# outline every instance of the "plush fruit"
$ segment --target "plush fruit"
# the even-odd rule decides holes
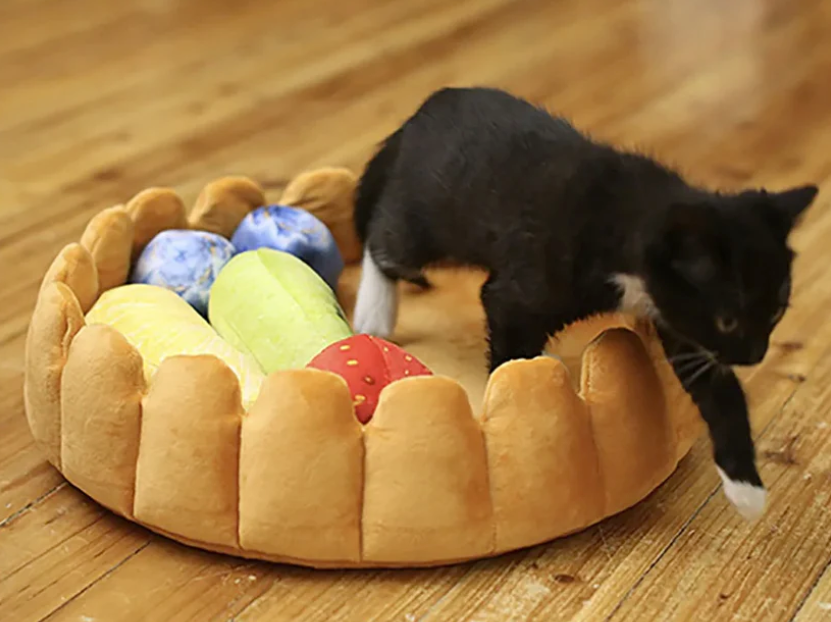
[[[330,344],[352,335],[351,329],[332,289],[305,263],[289,253],[264,248],[238,254],[226,265],[217,278],[212,289],[209,305],[209,319],[219,334],[236,347],[251,354],[267,373],[282,369],[301,368],[318,352]]]
[[[201,315],[206,315],[210,290],[217,275],[221,269],[231,258],[235,252],[233,245],[226,239],[221,236],[203,231],[185,230],[167,230],[156,235],[147,245],[138,258],[130,276],[130,282],[164,287],[176,293],[195,308]]]
[[[344,268],[344,262],[331,232],[323,223],[310,213],[302,209],[281,205],[274,205],[254,210],[244,218],[230,239],[238,252],[267,248],[287,252],[297,257],[314,269],[333,290],[337,287],[338,280]]]
[[[118,330],[142,355],[145,377],[149,382],[161,363],[167,357],[177,355],[212,354],[223,360],[237,376],[240,382],[243,406],[247,409],[256,398],[265,375],[250,355],[243,353],[221,338],[205,319],[181,298],[167,289],[145,284],[128,284],[104,292],[86,315],[86,324],[106,324]]]
[[[330,230],[337,244],[345,263],[350,264],[360,261],[363,253],[362,244],[357,234],[354,221],[354,211],[355,195],[358,178],[350,169],[328,167],[305,172],[297,176],[285,188],[280,199],[281,204],[304,209],[322,221]]]
[[[367,423],[371,418],[377,406],[382,389],[393,382],[411,376],[432,375],[431,371],[417,359],[399,347],[387,341],[367,335],[356,335],[326,347],[310,361],[307,367],[333,372],[345,378],[351,392],[357,418],[363,423]]]

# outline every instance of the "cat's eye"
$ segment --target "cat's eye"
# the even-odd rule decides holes
[[[715,320],[716,326],[719,332],[726,334],[733,332],[738,326],[738,321],[735,317],[729,316],[717,316]]]

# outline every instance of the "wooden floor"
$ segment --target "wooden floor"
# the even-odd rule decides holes
[[[831,279],[827,275],[831,261],[831,3],[824,0],[295,0],[1,0],[0,5],[0,557],[0,621],[348,621],[679,620],[831,620]],[[449,84],[497,84],[563,112],[599,137],[647,149],[680,167],[696,180],[724,187],[759,183],[775,188],[812,180],[823,186],[818,202],[793,240],[798,252],[794,301],[765,362],[746,377],[763,476],[771,490],[771,508],[758,524],[744,524],[725,503],[704,438],[666,484],[639,506],[573,537],[489,561],[421,571],[321,572],[249,562],[195,551],[166,541],[107,513],[63,481],[38,453],[25,424],[22,389],[24,336],[40,278],[59,248],[78,237],[89,216],[151,185],[170,185],[191,201],[203,183],[230,172],[253,176],[276,198],[287,179],[310,166],[343,165],[359,170],[376,142],[408,115],[431,90]]]

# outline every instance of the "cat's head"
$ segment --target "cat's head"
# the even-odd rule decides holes
[[[646,280],[647,288],[662,321],[675,332],[715,354],[723,365],[751,365],[761,362],[767,350],[770,334],[788,307],[791,290],[791,263],[794,255],[787,243],[788,235],[817,194],[817,188],[811,184],[782,192],[751,191],[730,195],[704,195],[700,198],[673,203],[651,235],[646,250]]]

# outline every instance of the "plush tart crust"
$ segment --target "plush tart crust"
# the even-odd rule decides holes
[[[430,275],[438,287],[426,293],[404,286],[396,342],[426,363],[437,375],[402,379],[385,388],[373,419],[364,427],[355,418],[348,388],[339,376],[310,368],[269,374],[251,410],[243,410],[237,378],[221,360],[210,355],[169,357],[148,383],[143,374],[141,356],[115,328],[85,324],[84,316],[101,293],[126,281],[132,260],[160,230],[190,227],[229,236],[246,213],[267,203],[260,187],[248,178],[230,176],[208,184],[189,213],[173,190],[151,187],[127,203],[104,210],[91,220],[80,241],[62,248],[44,277],[28,332],[24,391],[26,413],[33,436],[49,461],[75,486],[110,510],[165,536],[193,546],[238,556],[317,567],[396,567],[437,565],[491,556],[576,532],[638,503],[670,475],[702,430],[698,411],[675,378],[651,326],[615,314],[572,325],[549,344],[560,356],[508,362],[488,377],[485,366],[484,316],[477,295],[483,276],[475,272],[442,270]],[[290,184],[284,202],[310,210],[331,226],[348,259],[360,258],[357,239],[350,227],[355,178],[348,170],[331,168],[305,173]],[[345,272],[338,292],[345,309],[351,309],[360,269],[352,264]]]

